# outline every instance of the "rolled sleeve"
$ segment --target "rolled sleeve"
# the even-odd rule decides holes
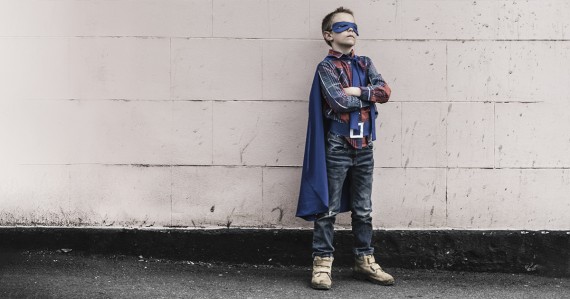
[[[371,59],[367,57],[368,64],[367,75],[369,79],[370,85],[366,87],[361,87],[362,94],[359,98],[364,101],[367,101],[375,103],[384,103],[388,101],[390,97],[391,93],[391,89],[385,81],[382,76],[377,70],[374,65]]]

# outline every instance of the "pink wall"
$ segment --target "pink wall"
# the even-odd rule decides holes
[[[316,65],[329,49],[320,36],[320,23],[325,14],[341,4],[354,10],[360,34],[355,53],[369,56],[394,91],[390,102],[380,105],[373,191],[373,219],[376,229],[570,229],[570,84],[570,5],[567,1],[403,0],[382,1],[268,0],[172,0],[60,1],[4,0],[0,6],[0,225],[114,226],[125,227],[167,226],[212,227],[220,226],[310,228],[311,223],[294,218],[303,156],[310,84]],[[344,214],[337,220],[341,227],[349,227],[350,214]]]

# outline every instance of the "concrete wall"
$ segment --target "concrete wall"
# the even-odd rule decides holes
[[[375,147],[375,171],[373,191],[374,226],[385,229],[570,229],[570,21],[569,1],[419,0],[361,1],[287,0],[103,0],[83,1],[1,0],[0,5],[0,225],[114,226],[267,227],[309,228],[312,224],[294,217],[299,186],[307,120],[308,93],[316,65],[326,54],[328,47],[320,37],[320,23],[324,15],[341,4],[354,10],[360,33],[355,53],[370,56],[393,90],[391,101],[379,106],[379,132]],[[350,224],[348,212],[337,219],[342,227]]]

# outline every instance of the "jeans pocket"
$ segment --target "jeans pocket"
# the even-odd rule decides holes
[[[332,152],[333,151],[341,151],[345,149],[345,143],[346,143],[343,136],[337,135],[329,131],[327,135],[327,149]]]

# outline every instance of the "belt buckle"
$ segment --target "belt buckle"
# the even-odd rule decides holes
[[[363,138],[363,122],[359,122],[358,124],[360,133],[359,135],[354,135],[354,129],[350,129],[350,138]]]

